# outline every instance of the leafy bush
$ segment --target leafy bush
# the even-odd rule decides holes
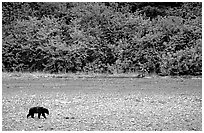
[[[162,7],[165,5],[157,6],[153,3],[138,4],[120,3],[114,3],[110,4],[104,3],[3,3],[3,16],[2,39],[3,43],[2,52],[3,71],[44,71],[53,73],[82,72],[109,73],[123,73],[132,72],[155,73],[161,75],[198,75],[202,74],[202,30],[201,11],[193,7],[200,7],[200,3],[175,3],[175,5],[170,4],[167,9]],[[188,13],[185,17],[178,12]],[[132,10],[138,5],[138,10]],[[6,22],[11,20],[13,22]]]

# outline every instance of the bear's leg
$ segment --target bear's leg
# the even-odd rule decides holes
[[[45,113],[42,113],[42,116],[46,119]]]
[[[29,113],[27,116],[27,119],[30,115]]]
[[[31,117],[34,118],[34,114],[35,113],[31,114]]]
[[[40,117],[41,113],[38,113],[38,117],[40,120]]]

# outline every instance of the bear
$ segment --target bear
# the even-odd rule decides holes
[[[45,113],[49,115],[49,110],[43,107],[42,107],[36,106],[38,107],[33,107],[29,109],[29,114],[27,115],[27,119],[30,115],[33,119],[34,117],[34,113],[38,113],[38,116],[39,120],[42,113],[42,116],[46,119]]]

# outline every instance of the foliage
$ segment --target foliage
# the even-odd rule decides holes
[[[18,3],[4,2],[2,5],[2,27],[2,37],[3,45],[2,50],[3,71],[44,71],[53,73],[81,72],[112,73],[140,72],[145,73],[155,73],[161,75],[202,75],[202,46],[201,42],[202,34],[202,24],[201,3],[192,2],[190,3],[148,3],[123,3],[55,3]]]

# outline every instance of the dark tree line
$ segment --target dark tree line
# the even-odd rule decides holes
[[[32,72],[37,71],[56,73],[79,72],[112,73],[118,73],[135,72],[143,70],[148,73],[155,73],[161,75],[202,75],[202,69],[202,2],[168,2],[164,3],[152,2],[134,2],[88,3],[51,3],[29,2],[2,2],[2,57],[3,71],[21,71],[23,72],[28,71]]]

